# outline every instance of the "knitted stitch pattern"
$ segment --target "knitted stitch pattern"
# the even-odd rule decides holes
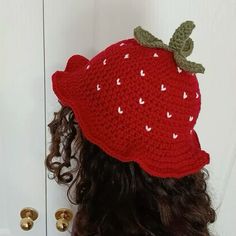
[[[53,90],[62,104],[71,107],[80,126],[86,138],[95,144],[112,157],[124,162],[133,161],[137,162],[145,171],[154,176],[179,178],[192,173],[196,172],[209,162],[209,154],[201,149],[197,134],[194,129],[201,107],[201,96],[196,75],[178,67],[174,59],[173,52],[160,48],[150,48],[140,45],[133,37],[112,44],[89,60],[80,55],[75,55],[70,58],[64,71],[56,71],[52,76],[52,86]]]

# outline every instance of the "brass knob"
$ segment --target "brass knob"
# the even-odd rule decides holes
[[[57,210],[55,214],[55,217],[57,221],[56,224],[56,228],[61,232],[63,232],[67,230],[69,226],[69,223],[73,217],[73,214],[71,210],[66,208],[61,208]]]
[[[20,226],[23,230],[28,231],[32,229],[34,222],[38,217],[38,213],[35,209],[30,207],[25,207],[27,208],[23,208],[20,213],[21,218],[22,218],[20,222]]]

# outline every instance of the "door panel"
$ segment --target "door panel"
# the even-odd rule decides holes
[[[45,151],[45,131],[44,90],[43,55],[43,34],[42,1],[38,0],[13,0],[9,1],[5,0],[1,0],[0,15],[0,105],[1,110],[0,123],[0,178],[2,181],[0,192],[0,209],[1,213],[0,226],[0,236],[22,236],[27,234],[19,227],[21,209],[25,207],[33,207],[39,212],[39,216],[28,235],[40,236],[46,235],[45,214],[45,170],[43,162]]]
[[[90,0],[82,1],[84,0],[72,0],[68,1],[60,0],[51,0],[49,1],[45,1],[45,7],[44,11],[45,15],[45,52],[46,58],[45,62],[46,70],[46,118],[47,124],[51,122],[53,118],[53,112],[58,110],[60,107],[56,97],[52,91],[51,84],[51,75],[57,70],[64,70],[64,68],[68,58],[74,54],[81,54],[87,57],[93,56],[93,47],[94,13],[94,1]],[[59,235],[55,225],[56,221],[54,217],[55,212],[60,208],[65,207],[74,210],[77,208],[68,201],[66,195],[67,187],[58,185],[54,180],[47,179],[47,213],[48,217],[47,221],[48,227],[47,231],[49,236]],[[50,136],[48,131],[47,133],[47,150],[49,149],[50,141]],[[72,224],[70,224],[69,230],[62,235],[70,235],[71,228]]]

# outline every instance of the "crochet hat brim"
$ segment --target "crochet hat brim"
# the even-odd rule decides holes
[[[189,140],[185,142],[181,148],[181,153],[179,152],[180,148],[178,147],[175,149],[174,146],[172,152],[177,152],[175,156],[169,156],[168,160],[165,159],[163,160],[164,164],[161,163],[160,159],[156,160],[154,158],[150,159],[148,158],[144,160],[140,159],[138,162],[142,168],[150,174],[154,176],[169,177],[180,178],[187,175],[192,174],[197,172],[210,162],[210,157],[208,153],[201,149],[199,141],[198,136],[195,130],[193,130],[192,141]],[[162,168],[157,168],[160,164]],[[178,158],[175,157],[180,156]]]
[[[52,88],[54,92],[57,96],[61,103],[64,105],[70,106],[71,103],[73,98],[74,90],[74,85],[78,85],[78,79],[80,70],[86,65],[89,60],[83,56],[79,55],[72,55],[74,56],[70,57],[67,63],[66,67],[64,71],[56,71],[52,76]]]

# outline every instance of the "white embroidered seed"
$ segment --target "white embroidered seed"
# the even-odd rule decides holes
[[[107,59],[104,59],[103,61],[103,65],[106,65]]]
[[[186,99],[188,96],[186,92],[184,92],[183,95],[183,99]]]
[[[156,52],[155,54],[154,52],[153,57],[159,57],[159,56]]]
[[[161,86],[161,91],[166,91],[166,88],[163,83]]]
[[[178,73],[181,73],[182,71],[182,69],[178,67],[177,66]]]
[[[190,122],[193,121],[193,116],[189,116],[189,120]]]
[[[86,69],[88,70],[90,67],[90,65],[87,65]]]
[[[196,91],[196,99],[199,98],[199,95]]]
[[[120,46],[126,45],[124,43],[120,43]]]
[[[139,104],[144,104],[145,103],[143,99],[140,97],[139,100]]]
[[[144,77],[145,75],[144,71],[142,70],[140,70],[140,73],[141,77]]]
[[[129,58],[129,54],[125,54],[124,59],[128,59]]]
[[[118,107],[118,113],[121,114],[123,113],[123,109],[122,111],[121,107]]]
[[[97,84],[97,91],[99,91],[101,89],[99,84]]]
[[[190,130],[190,134],[194,133],[193,132],[193,130]]]
[[[147,125],[146,124],[145,128],[147,132],[150,132],[152,128]]]
[[[171,118],[172,117],[172,113],[171,115],[168,111],[166,115],[167,115],[167,118]]]
[[[179,136],[177,134],[173,133],[173,139],[175,139]]]
[[[120,79],[119,77],[116,81],[117,85],[121,85]]]

